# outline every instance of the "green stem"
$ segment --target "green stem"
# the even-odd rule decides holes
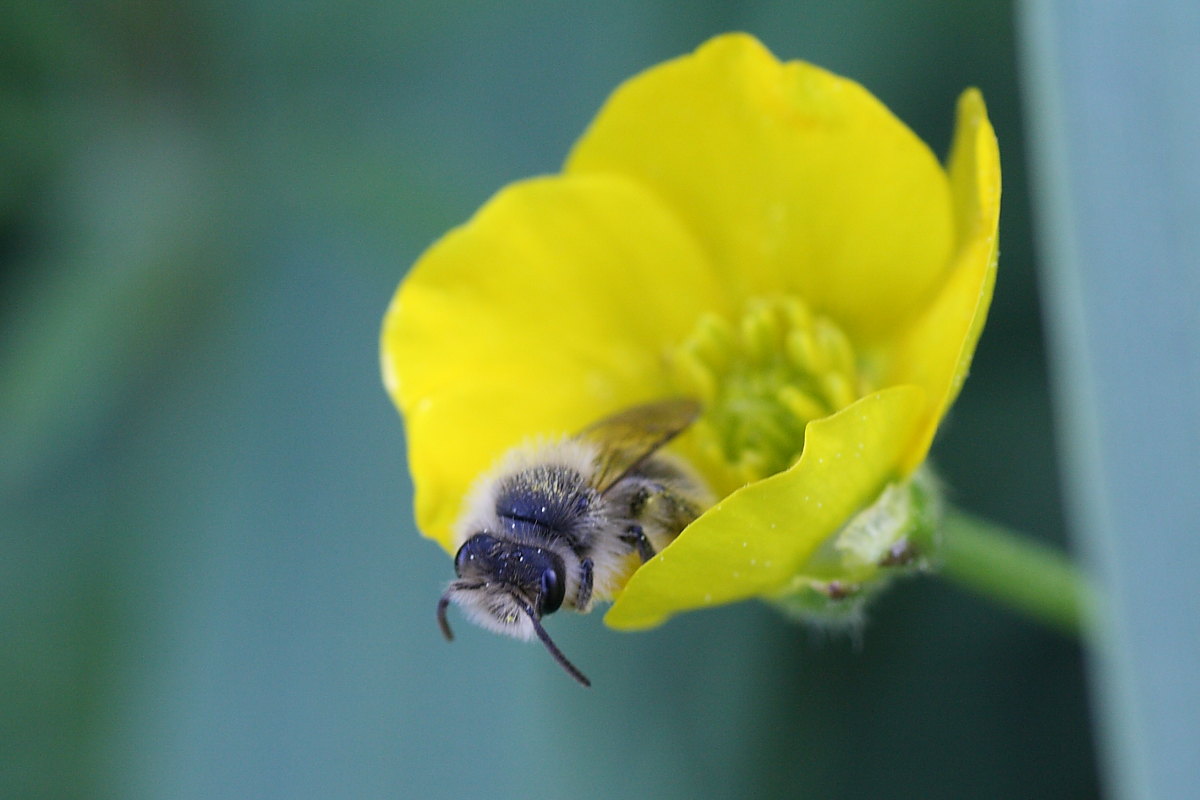
[[[937,551],[942,575],[982,596],[1009,606],[1072,636],[1080,636],[1084,617],[1090,604],[1090,588],[1084,576],[1062,553],[1001,526],[949,508],[943,517]]]

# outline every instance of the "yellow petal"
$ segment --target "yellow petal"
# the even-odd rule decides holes
[[[531,437],[572,433],[609,412],[670,393],[660,360],[664,348],[680,341],[704,310],[728,310],[728,294],[690,234],[656,198],[633,182],[618,176],[564,176],[526,181],[503,189],[468,222],[431,246],[399,288],[385,318],[381,344],[385,384],[407,422],[409,461],[415,484],[417,523],[422,532],[453,551],[451,529],[470,484],[509,448]]]
[[[979,91],[970,89],[959,99],[956,130],[949,166],[955,209],[956,243],[952,267],[938,296],[908,330],[893,343],[883,361],[889,365],[883,383],[914,383],[925,388],[930,401],[919,437],[904,458],[905,472],[910,472],[924,460],[938,425],[965,381],[977,342],[985,322],[994,287],[998,249],[1001,178],[998,145]]]
[[[803,455],[791,469],[736,491],[697,520],[655,558],[636,571],[604,619],[608,625],[623,629],[639,629],[659,624],[674,613],[744,599],[777,590],[791,578],[822,543],[858,511],[875,500],[885,484],[897,477],[897,464],[919,426],[925,401],[921,388],[902,385],[869,395],[834,415],[807,425]]]
[[[655,67],[631,79],[614,93],[573,151],[565,168],[570,173],[617,172],[637,177],[678,211],[740,298],[794,293],[804,298],[814,310],[833,316],[857,341],[877,338],[913,316],[942,282],[953,238],[950,189],[944,171],[926,146],[860,85],[803,62],[780,63],[757,40],[742,33],[713,38],[692,54]]]

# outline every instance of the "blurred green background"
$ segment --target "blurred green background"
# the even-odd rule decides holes
[[[1087,798],[1098,792],[1080,647],[932,578],[903,583],[877,602],[861,642],[807,632],[755,603],[690,615],[644,635],[609,632],[596,616],[552,619],[555,638],[596,684],[583,692],[536,646],[524,646],[460,624],[454,645],[442,642],[432,614],[451,561],[414,532],[401,424],[378,382],[377,331],[392,290],[421,250],[509,180],[556,170],[573,141],[617,82],[727,29],[750,30],[783,58],[804,58],[861,81],[943,155],[949,144],[955,98],[967,84],[982,87],[1001,143],[1005,179],[1001,268],[991,319],[965,390],[935,447],[935,458],[960,505],[1060,545],[1063,537],[1034,271],[1011,10],[1009,2],[560,2],[482,3],[219,0],[22,3],[11,6],[0,26],[0,616],[0,796],[17,798],[736,797]]]

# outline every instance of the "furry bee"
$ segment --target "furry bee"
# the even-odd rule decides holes
[[[449,603],[459,606],[471,621],[495,632],[526,640],[538,638],[557,662],[580,684],[590,687],[590,681],[561,652],[542,626],[542,618],[564,606],[585,613],[595,600],[608,600],[618,591],[639,560],[644,563],[674,539],[710,503],[706,489],[682,462],[660,449],[694,422],[701,409],[695,401],[678,399],[637,406],[598,421],[569,439],[510,450],[492,474],[483,478],[470,493],[457,533],[461,543],[454,560],[456,576],[437,603],[437,619],[446,640],[454,639],[445,615]]]

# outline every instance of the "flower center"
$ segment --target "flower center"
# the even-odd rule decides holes
[[[806,424],[843,408],[869,391],[849,339],[833,321],[811,312],[799,298],[789,296],[751,301],[741,318],[733,322],[714,314],[703,315],[692,334],[668,356],[675,381],[683,392],[699,398],[705,405],[704,417],[696,424],[697,444],[706,458],[732,469],[740,482],[750,482],[787,469],[801,454]]]

